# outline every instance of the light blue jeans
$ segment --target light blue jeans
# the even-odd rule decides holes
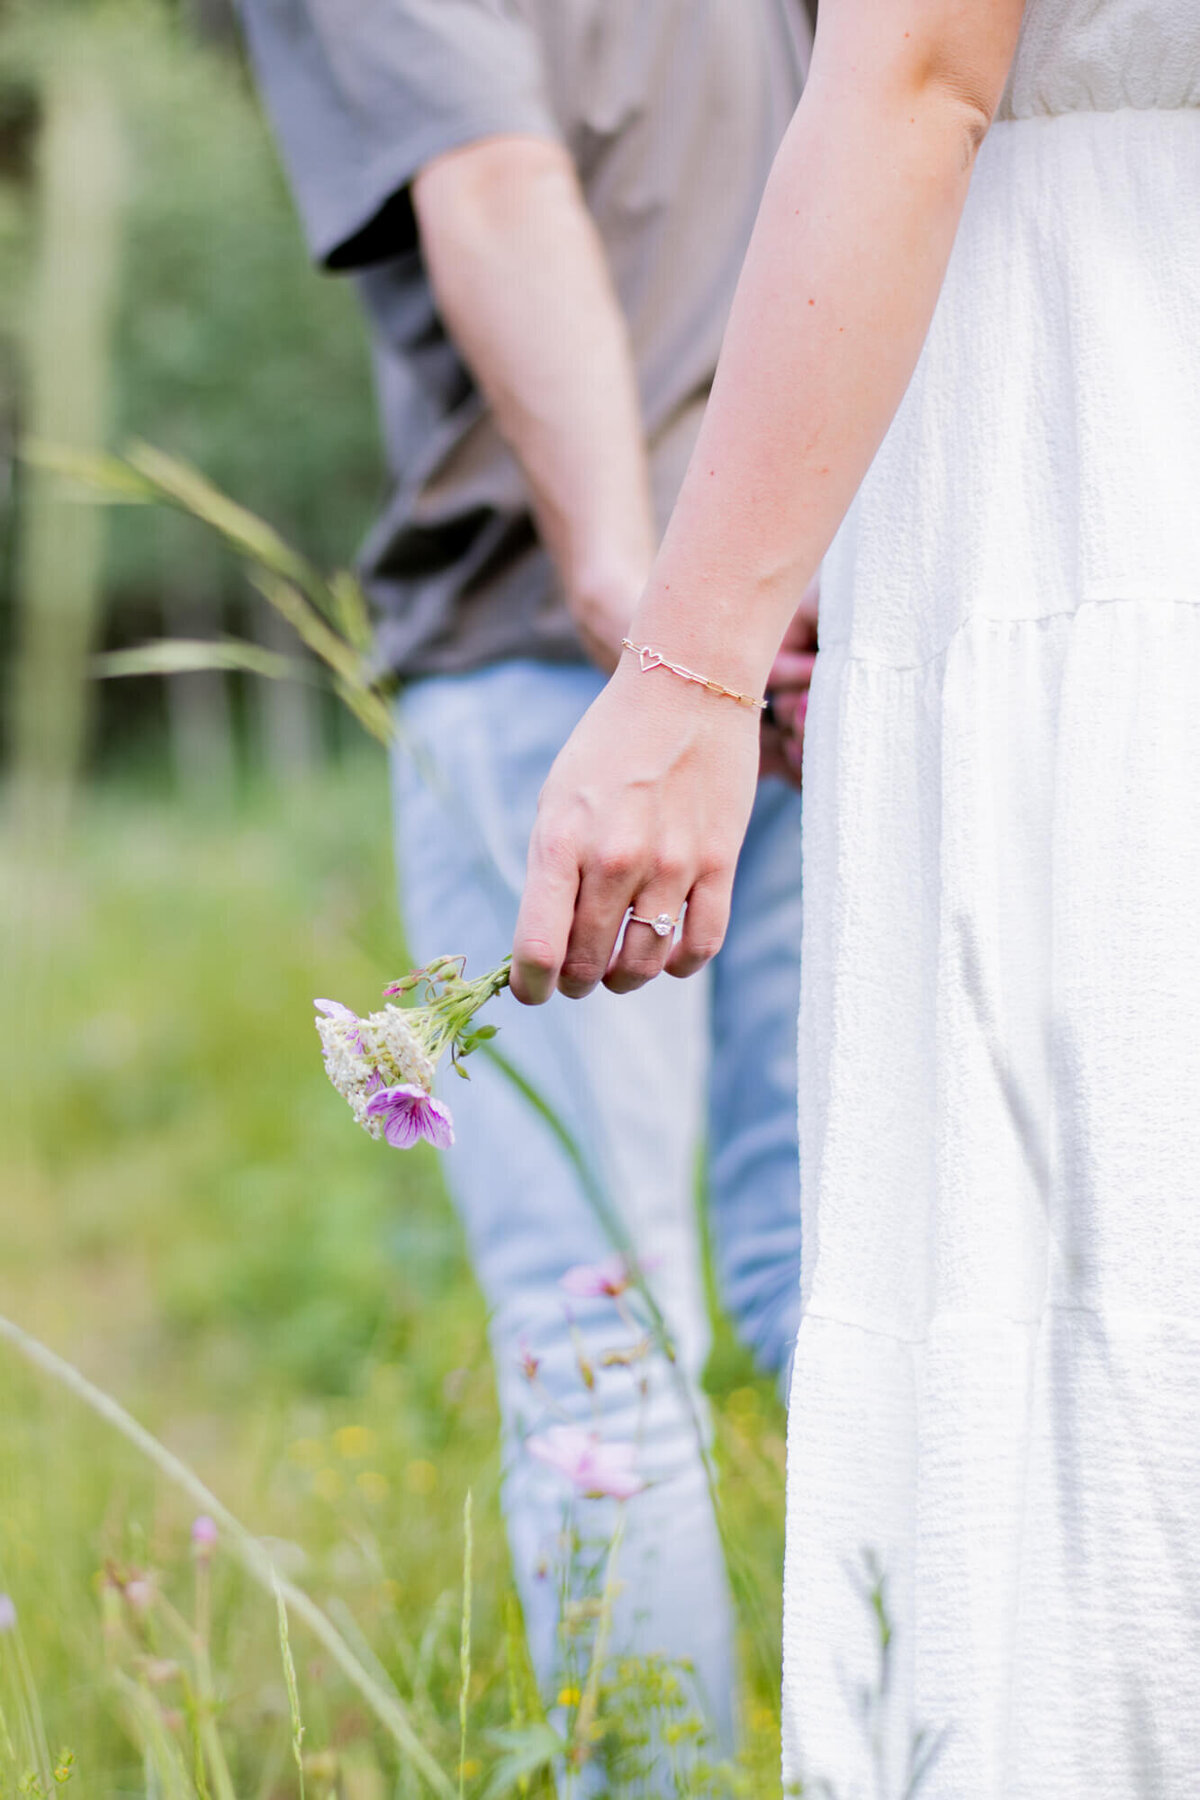
[[[505,1513],[534,1665],[551,1698],[563,1679],[560,1604],[567,1482],[521,1448],[528,1431],[565,1420],[595,1428],[604,1439],[637,1443],[640,1469],[654,1484],[627,1505],[613,1649],[688,1662],[719,1746],[733,1740],[733,1618],[696,1428],[708,1430],[699,1380],[709,1343],[697,1217],[698,1154],[707,1146],[707,1195],[719,1292],[739,1331],[768,1371],[785,1372],[798,1322],[800,1232],[796,1127],[796,1055],[801,895],[800,797],[774,779],[762,785],[739,866],[727,943],[711,968],[690,982],[661,978],[630,997],[598,991],[580,1003],[557,996],[543,1009],[522,1009],[506,993],[488,1015],[502,1028],[496,1044],[555,1107],[600,1175],[643,1259],[679,1354],[676,1371],[652,1358],[648,1395],[628,1368],[602,1368],[603,1352],[630,1338],[610,1299],[568,1301],[559,1283],[571,1265],[600,1262],[612,1248],[569,1160],[544,1123],[482,1054],[471,1060],[471,1087],[454,1085],[457,1143],[443,1161],[487,1304],[505,1438]],[[591,669],[514,660],[468,676],[429,678],[408,686],[397,705],[404,739],[393,760],[398,857],[409,948],[417,959],[462,951],[475,973],[494,965],[509,951],[538,794],[554,758],[602,683]],[[577,1531],[599,1541],[614,1527],[609,1501],[582,1500],[573,1508]],[[534,1387],[520,1371],[523,1348],[541,1361]],[[591,1393],[579,1372],[580,1351],[597,1370]]]

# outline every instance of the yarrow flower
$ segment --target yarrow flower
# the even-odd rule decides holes
[[[339,1001],[318,998],[316,1023],[328,1078],[349,1104],[356,1124],[396,1148],[410,1148],[423,1138],[442,1150],[453,1144],[453,1123],[448,1107],[431,1096],[438,1063],[447,1050],[458,1073],[466,1075],[460,1061],[494,1033],[494,1026],[471,1027],[475,1013],[508,984],[509,962],[479,980],[468,982],[462,974],[462,959],[446,957],[386,987],[385,1001],[424,987],[424,1001],[407,1007],[388,1003],[380,1011],[361,1017]]]
[[[644,1490],[647,1484],[637,1473],[635,1467],[636,1446],[627,1442],[605,1442],[594,1432],[578,1426],[557,1425],[527,1439],[526,1447],[534,1458],[566,1477],[581,1497],[628,1500]]]

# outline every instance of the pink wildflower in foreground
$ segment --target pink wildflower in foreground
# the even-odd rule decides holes
[[[379,1091],[370,1098],[365,1109],[367,1118],[379,1118],[386,1143],[396,1148],[410,1148],[424,1137],[437,1149],[449,1149],[454,1141],[453,1122],[447,1108],[416,1085],[402,1085]]]
[[[143,1614],[149,1611],[156,1601],[157,1593],[153,1579],[149,1576],[135,1573],[132,1578],[125,1581],[123,1589],[125,1599],[135,1613]]]
[[[632,1274],[626,1258],[621,1253],[615,1253],[594,1264],[579,1264],[568,1269],[559,1284],[565,1292],[576,1298],[619,1297],[631,1286]],[[644,1274],[657,1268],[660,1258],[643,1258],[640,1265]]]
[[[598,1434],[578,1426],[558,1425],[527,1439],[527,1449],[534,1458],[566,1477],[582,1497],[627,1500],[644,1490],[647,1484],[637,1474],[635,1468],[635,1446],[627,1442],[605,1443]]]
[[[196,1554],[206,1554],[214,1548],[218,1539],[218,1529],[212,1518],[203,1514],[196,1517],[191,1528],[191,1541]]]

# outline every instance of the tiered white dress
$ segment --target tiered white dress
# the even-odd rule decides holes
[[[800,1026],[805,1299],[792,1394],[785,1626],[785,1772],[831,1783],[840,1800],[900,1800],[911,1734],[925,1729],[941,1741],[920,1800],[1194,1800],[1200,1793],[1200,0],[1031,0],[1006,103],[982,151],[935,321],[909,392],[826,564],[806,767],[804,991]],[[865,1596],[867,1554],[884,1570],[894,1635],[887,1695],[878,1694],[879,1635]]]

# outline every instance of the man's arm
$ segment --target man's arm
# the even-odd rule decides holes
[[[412,198],[428,273],[442,318],[485,396],[529,483],[538,528],[560,574],[570,609],[590,653],[602,668],[612,669],[654,555],[656,534],[633,355],[600,240],[587,209],[569,152],[549,140],[514,134],[490,137],[433,159],[412,183]]]

